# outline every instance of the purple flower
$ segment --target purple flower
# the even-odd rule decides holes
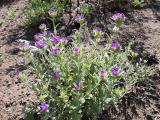
[[[111,47],[112,49],[120,51],[120,46],[118,42],[113,41],[111,45]]]
[[[17,64],[20,65],[30,64],[28,63],[31,61],[27,60],[29,59],[24,56],[20,56],[22,57],[19,57]]]
[[[95,27],[97,26],[93,27],[93,32],[95,37],[97,37],[97,38],[101,36],[102,31],[100,27]]]
[[[75,47],[73,50],[74,53],[77,54],[79,53],[79,48]]]
[[[75,83],[74,86],[75,88],[80,89],[81,85],[79,81],[78,83]]]
[[[48,12],[51,17],[56,17],[57,16],[57,12],[56,8],[52,7]]]
[[[58,43],[62,41],[62,38],[59,36],[55,36],[51,38],[51,41],[55,43]]]
[[[116,21],[116,20],[121,19],[126,19],[126,16],[122,13],[117,13],[115,14],[111,17],[111,18]]]
[[[53,74],[54,78],[58,79],[60,76],[61,75],[60,71],[54,71]]]
[[[34,39],[39,40],[40,40],[45,36],[43,34],[39,33],[35,35],[34,34]]]
[[[41,102],[39,106],[42,111],[47,112],[49,111],[49,104],[48,104],[44,102],[42,102],[42,104]]]
[[[52,7],[49,11],[49,13],[53,13],[57,11],[56,8]]]
[[[121,70],[117,67],[114,67],[112,70],[112,74],[115,76],[119,76],[121,74]]]
[[[20,65],[24,63],[24,59],[26,59],[22,56],[21,58],[20,56],[17,62],[18,65]]]
[[[99,74],[102,78],[103,77],[106,75],[106,71],[103,69],[102,68],[99,72]]]
[[[39,29],[44,30],[48,29],[47,28],[46,24],[42,23],[39,27]]]
[[[133,87],[130,83],[128,86],[128,90],[129,92],[132,91]]]
[[[53,48],[51,51],[52,56],[53,55],[56,55],[61,52],[61,49],[59,48]]]
[[[19,71],[15,71],[17,72],[15,73],[17,78],[19,77],[20,73]]]
[[[39,48],[44,48],[42,47],[46,46],[47,43],[44,41],[40,40],[40,41],[35,42],[35,46]]]
[[[43,34],[43,36],[47,36],[52,35],[52,32],[50,31],[45,31],[41,34]]]
[[[80,23],[80,24],[84,23],[85,19],[86,18],[82,15],[77,15],[75,18],[76,22]]]
[[[96,26],[94,26],[93,29],[93,31],[98,32],[102,32],[101,28]]]
[[[28,42],[23,42],[21,43],[20,44],[20,49],[23,50],[30,49],[30,43]]]

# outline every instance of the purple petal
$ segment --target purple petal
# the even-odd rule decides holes
[[[61,49],[59,48],[53,48],[51,51],[52,56],[53,55],[56,55],[61,52]]]
[[[61,75],[60,71],[54,71],[53,74],[54,78],[58,79],[60,76]]]
[[[121,19],[126,19],[126,16],[122,13],[118,13],[114,14],[111,18],[114,20]]]
[[[80,89],[81,85],[79,82],[77,83],[75,83],[74,86],[75,88]]]
[[[39,27],[39,29],[44,30],[47,28],[46,24],[42,23]]]
[[[42,47],[46,46],[47,43],[44,41],[40,40],[40,41],[35,42],[35,46],[39,48],[44,48]]]
[[[101,32],[102,31],[100,27],[95,26],[94,25],[93,30],[97,32]]]
[[[20,74],[20,72],[18,71],[16,71],[16,77],[18,78]]]
[[[114,67],[112,70],[112,74],[115,76],[119,76],[121,74],[121,70],[117,67]]]
[[[103,77],[106,75],[106,72],[103,68],[102,70],[100,70],[99,74],[102,78]]]
[[[62,41],[62,38],[59,36],[56,36],[52,37],[51,41],[55,43],[58,43]]]
[[[113,41],[111,45],[111,47],[112,49],[120,51],[120,44],[117,42]]]
[[[44,102],[42,102],[39,107],[40,107],[40,108],[42,111],[47,112],[49,109],[49,104],[48,104]]]
[[[75,47],[73,50],[75,54],[78,54],[79,52],[79,48]]]
[[[39,40],[40,40],[45,36],[43,34],[39,33],[35,35],[34,34],[34,39]]]

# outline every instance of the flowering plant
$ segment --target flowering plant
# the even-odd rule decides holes
[[[99,27],[94,27],[93,31],[94,35],[94,39],[92,41],[92,45],[85,47],[85,45],[79,43],[79,41],[73,40],[72,47],[66,47],[66,43],[64,38],[53,34],[49,35],[43,35],[35,44],[38,50],[38,55],[34,55],[29,52],[25,52],[25,56],[30,56],[32,59],[30,69],[31,73],[35,74],[36,77],[39,81],[34,84],[34,87],[38,95],[38,99],[35,111],[39,113],[42,119],[49,119],[49,118],[57,120],[80,120],[84,115],[96,117],[105,109],[108,104],[118,102],[119,99],[129,92],[134,88],[134,84],[141,78],[145,77],[144,66],[138,63],[132,65],[132,61],[128,59],[131,50],[130,47],[125,50],[122,50],[120,44],[115,41],[108,41],[104,46],[100,48],[96,48],[95,45],[98,46],[97,38],[101,36],[102,31]],[[84,17],[77,16],[75,20],[81,24],[84,22]]]
[[[61,1],[57,0],[29,0],[27,7],[26,16],[26,22],[25,20],[26,25],[30,26],[34,26],[38,24],[36,23],[40,23],[40,22],[45,20],[43,19],[47,20],[46,17],[49,13],[49,16],[51,16],[57,19],[58,18],[62,15],[60,14],[63,13],[63,10],[67,4],[67,1],[65,0],[59,0]],[[59,16],[56,15],[59,14]],[[55,9],[56,8],[58,9]]]
[[[118,31],[120,27],[121,27],[123,23],[126,19],[127,17],[122,13],[118,13],[114,14],[111,18],[115,23],[115,25],[113,29],[116,31]]]

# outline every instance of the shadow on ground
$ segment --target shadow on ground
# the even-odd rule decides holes
[[[17,0],[0,0],[0,7],[3,6],[10,4],[13,2],[19,1]]]

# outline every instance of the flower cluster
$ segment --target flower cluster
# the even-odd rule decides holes
[[[95,37],[98,38],[100,37],[102,33],[102,29],[100,27],[94,26],[93,28],[93,32]]]
[[[30,45],[29,41],[19,41],[21,42],[20,45],[20,50],[24,51],[30,49],[31,46]]]
[[[111,18],[115,21],[119,19],[126,19],[126,16],[122,13],[118,13],[114,14]]]
[[[85,17],[82,15],[77,15],[75,18],[76,22],[80,24],[83,24],[85,21]]]
[[[119,31],[119,29],[122,25],[124,21],[125,21],[127,17],[122,13],[117,13],[115,14],[111,17],[112,21],[113,19],[116,24],[113,29],[115,31]]]
[[[80,51],[78,47],[75,47],[73,50],[75,54],[78,54]]]
[[[76,89],[80,89],[81,85],[79,82],[77,83],[75,83],[74,86]]]
[[[39,109],[45,112],[49,112],[49,104],[48,104],[44,102],[42,102],[43,103],[40,103],[39,107],[41,108]]]
[[[54,78],[58,79],[59,77],[60,79],[61,72],[59,71],[54,71],[53,74]]]
[[[59,48],[53,48],[51,51],[52,56],[53,55],[56,55],[60,53],[61,51],[61,49]]]
[[[34,36],[35,40],[42,40],[44,36],[43,34],[39,33],[35,35]]]
[[[54,7],[52,7],[48,12],[50,16],[54,18],[55,17],[57,16],[57,9]]]
[[[59,36],[56,36],[52,37],[51,41],[54,43],[58,43],[62,41],[62,38]]]
[[[47,30],[47,28],[46,24],[42,23],[39,27],[40,30]]]
[[[46,46],[48,44],[44,41],[40,40],[40,41],[35,42],[35,46],[39,48],[42,48]]]
[[[115,76],[120,76],[122,72],[118,67],[114,67],[112,70],[112,74]]]
[[[103,68],[102,70],[100,70],[99,74],[101,77],[105,77],[106,76],[106,72]]]
[[[114,41],[113,41],[111,45],[111,48],[115,51],[120,51],[120,46],[118,42]]]
[[[25,56],[21,56],[21,58],[20,56],[17,62],[18,65],[26,65],[30,63],[29,59]]]
[[[43,34],[42,32],[43,36],[48,37],[46,36],[51,36],[52,34],[52,32],[50,31],[45,30],[44,32],[43,30]]]

